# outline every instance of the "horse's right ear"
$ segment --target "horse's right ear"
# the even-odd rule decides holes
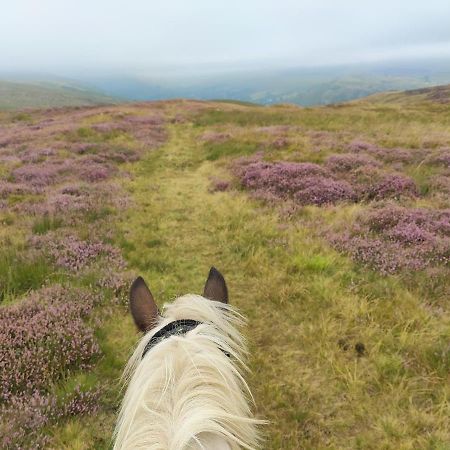
[[[158,313],[158,309],[153,297],[153,296],[142,277],[138,277],[132,284],[130,292],[130,308],[135,324],[140,331],[145,332],[155,326],[157,322]]]
[[[214,301],[218,301],[224,303],[228,303],[228,292],[225,280],[221,273],[214,267],[211,267],[206,283],[204,288],[203,297]]]

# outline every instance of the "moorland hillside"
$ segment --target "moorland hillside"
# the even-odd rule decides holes
[[[450,105],[424,92],[416,94],[387,94],[383,101],[373,99],[312,109],[286,105],[263,107],[227,102],[171,101],[0,113],[0,448],[108,449],[120,395],[119,378],[138,336],[126,309],[129,283],[138,273],[147,280],[159,305],[185,292],[200,292],[210,265],[216,265],[227,278],[231,300],[249,320],[245,333],[251,346],[249,383],[255,398],[257,416],[268,419],[265,449],[333,448],[352,449],[446,449],[450,441],[450,352],[449,287],[450,225]]]

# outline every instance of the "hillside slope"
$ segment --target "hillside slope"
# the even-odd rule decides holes
[[[76,449],[108,449],[121,392],[118,380],[138,336],[126,307],[130,280],[139,274],[145,277],[159,305],[185,292],[201,292],[210,265],[216,265],[227,278],[231,301],[249,320],[244,332],[250,343],[248,381],[255,398],[257,415],[270,421],[264,429],[264,450],[335,449],[447,449],[450,441],[450,349],[449,266],[450,244],[450,106],[417,99],[407,111],[397,104],[363,102],[316,108],[300,108],[293,106],[261,107],[225,102],[175,101],[34,111],[19,119],[15,113],[0,112],[0,361],[15,361],[2,367],[5,389],[0,392],[0,447]]]
[[[425,102],[445,104],[450,104],[450,84],[442,85],[432,87],[417,89],[403,91],[385,92],[372,95],[360,100],[363,101],[381,104],[390,104],[402,106],[412,105],[413,106],[420,106]]]
[[[95,91],[82,88],[74,85],[51,83],[32,83],[4,81],[0,80],[0,109],[7,110],[14,110],[28,108],[41,108],[71,106],[87,106],[92,105],[116,103],[118,101],[112,97],[104,95]]]

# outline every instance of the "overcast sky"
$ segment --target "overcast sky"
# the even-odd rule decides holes
[[[279,66],[325,65],[339,63],[369,62],[390,59],[434,56],[450,58],[450,0],[181,0],[3,0],[0,4],[0,70],[47,70],[88,69],[92,70],[113,69],[143,71],[151,67],[174,65],[190,67],[251,65],[256,64]]]

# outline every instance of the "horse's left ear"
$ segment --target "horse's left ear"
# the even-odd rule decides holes
[[[228,303],[228,292],[225,280],[221,273],[214,267],[211,267],[204,289],[203,296],[204,297],[214,301],[218,301],[224,303]]]
[[[143,332],[146,332],[157,324],[158,316],[158,309],[151,292],[142,277],[138,277],[132,284],[130,292],[130,308],[133,318],[138,329]]]

